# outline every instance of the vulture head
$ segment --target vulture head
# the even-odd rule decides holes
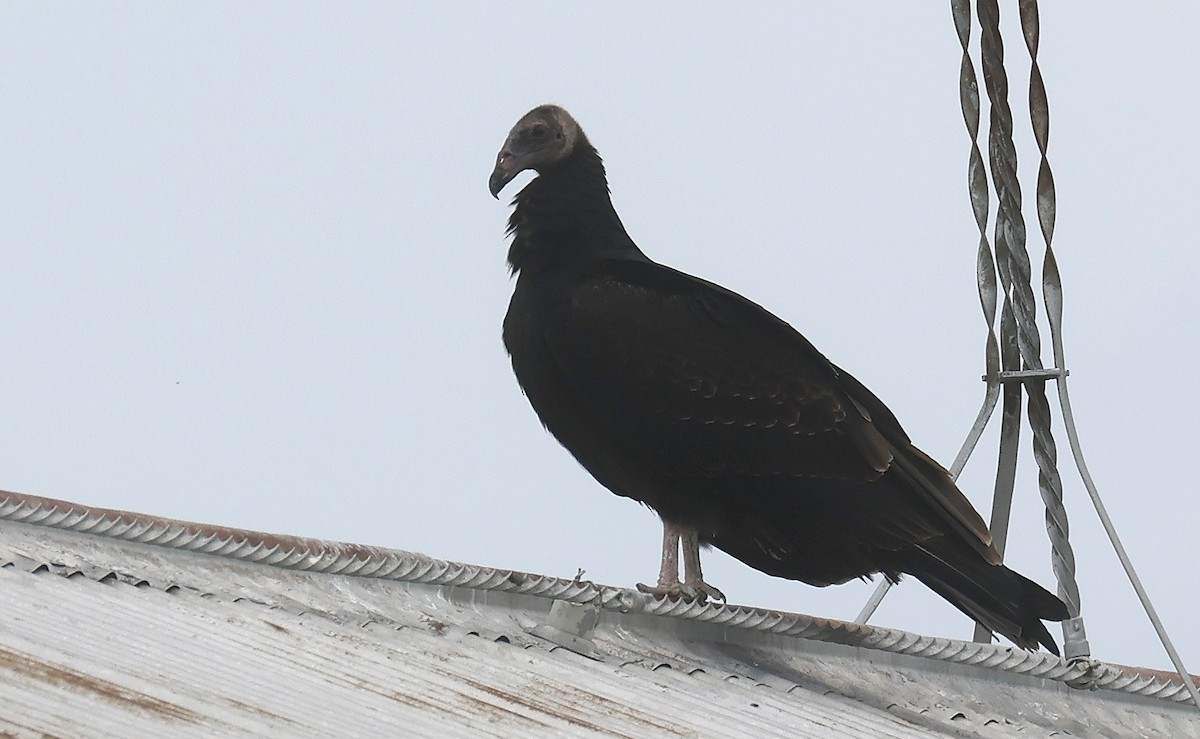
[[[489,189],[494,198],[520,172],[532,169],[541,174],[552,168],[571,154],[583,134],[579,126],[567,111],[556,105],[542,105],[525,114],[511,130],[497,157],[495,167],[489,179]]]

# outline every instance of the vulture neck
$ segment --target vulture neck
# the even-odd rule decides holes
[[[522,190],[513,201],[515,206],[509,221],[509,230],[514,236],[508,255],[508,262],[513,272],[569,269],[586,265],[599,258],[646,259],[628,235],[611,202],[604,166],[598,152],[582,137],[572,153],[555,168],[539,175]]]

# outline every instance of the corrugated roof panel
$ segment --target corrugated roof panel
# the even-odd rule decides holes
[[[230,603],[191,593],[170,594],[117,582],[109,583],[0,569],[0,588],[10,606],[0,636],[0,673],[8,684],[4,709],[6,729],[20,729],[19,716],[38,716],[37,731],[66,735],[128,736],[132,726],[143,736],[282,735],[370,736],[393,735],[398,729],[424,736],[474,735],[487,726],[513,736],[578,731],[634,737],[664,735],[745,736],[748,731],[759,735],[828,736],[831,728],[883,737],[912,737],[924,734],[882,711],[848,712],[845,703],[817,694],[802,702],[783,692],[730,682],[716,675],[609,665],[557,648],[530,648],[473,637],[451,640],[441,626],[370,630],[309,615],[298,616],[245,601]]]
[[[106,736],[455,736],[504,735],[896,737],[959,736],[1199,736],[1200,715],[1189,706],[1106,691],[1086,692],[1028,675],[678,618],[594,608],[595,628],[573,638],[557,631],[552,599],[532,595],[302,571],[23,523],[0,522],[0,587],[5,611],[0,623],[0,728],[17,735]],[[590,659],[552,642],[579,644],[582,637],[600,659]]]

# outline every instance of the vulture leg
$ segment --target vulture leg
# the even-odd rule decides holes
[[[658,577],[657,588],[674,588],[678,591],[680,583],[678,558],[681,535],[679,527],[664,521],[660,571]]]
[[[723,602],[727,601],[724,594],[718,589],[704,581],[701,568],[698,533],[695,529],[683,529],[681,533],[681,539],[684,563],[684,585],[698,593],[700,599],[710,598]]]
[[[674,525],[663,521],[663,533],[660,570],[656,587],[638,583],[636,588],[642,592],[660,595],[680,595],[681,589],[678,560],[680,537],[680,529]]]
[[[637,589],[642,592],[676,599],[697,600],[702,602],[711,597],[723,602],[726,598],[718,589],[704,582],[700,566],[698,534],[695,530],[664,521],[663,526],[662,557],[658,580],[655,587],[638,583]],[[684,562],[684,580],[680,582],[679,571],[679,552],[682,543]]]

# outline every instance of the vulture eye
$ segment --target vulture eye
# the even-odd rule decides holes
[[[535,140],[540,140],[545,138],[547,133],[546,126],[539,124],[532,128],[529,133],[530,137]]]

